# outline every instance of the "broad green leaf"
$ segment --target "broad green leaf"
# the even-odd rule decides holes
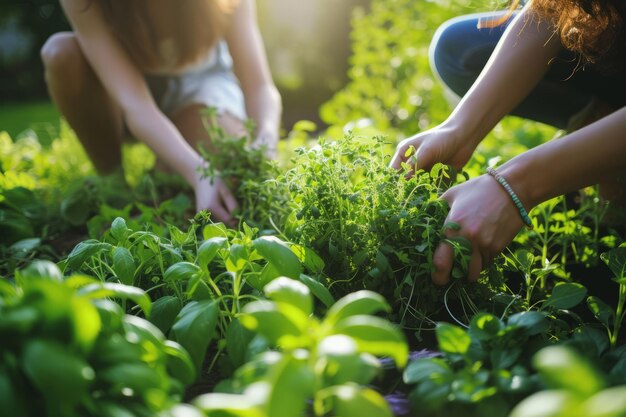
[[[215,333],[219,311],[216,301],[210,300],[203,301],[192,301],[183,308],[177,317],[175,322],[170,331],[170,338],[179,343],[188,351],[195,365],[197,370],[200,370],[206,354],[207,349]]]
[[[157,369],[142,362],[130,362],[128,363],[115,364],[98,372],[98,380],[99,384],[105,384],[105,390],[120,394],[124,391],[129,388],[137,395],[141,395],[155,389],[161,388],[166,382],[166,375],[160,373]]]
[[[96,345],[93,351],[93,364],[96,369],[99,369],[122,363],[135,362],[140,362],[144,354],[140,343],[136,341],[132,342],[128,340],[122,332],[112,334],[108,337],[103,337]]]
[[[536,311],[528,311],[519,313],[509,316],[507,323],[510,326],[517,326],[525,329],[525,333],[530,336],[542,333],[547,331],[550,325],[550,324],[546,317],[543,313]]]
[[[587,298],[587,303],[588,307],[593,314],[596,319],[606,327],[609,328],[613,325],[613,323],[615,316],[615,311],[611,307],[596,296],[591,296]]]
[[[248,350],[248,347],[255,334],[242,326],[239,319],[235,318],[230,323],[226,331],[226,352],[234,367],[237,368],[246,363],[246,354]]]
[[[322,272],[325,266],[324,260],[311,249],[304,246],[292,244],[290,247],[292,251],[296,254],[305,268],[314,273],[318,273]]]
[[[102,324],[99,313],[92,303],[87,299],[79,297],[74,297],[71,299],[72,319],[74,330],[74,341],[82,348],[83,352],[89,352],[96,341],[102,327]]]
[[[167,367],[171,375],[175,378],[179,380],[182,384],[186,386],[194,382],[196,375],[196,369],[187,351],[179,344],[170,340],[166,340],[164,344],[164,351],[167,356]]]
[[[44,260],[36,260],[23,269],[19,270],[20,279],[30,280],[35,279],[49,279],[60,282],[63,281],[63,274],[56,264],[52,262]]]
[[[478,340],[483,341],[487,341],[496,337],[498,333],[503,326],[503,324],[500,319],[491,314],[482,312],[475,315],[470,324],[469,334]]]
[[[215,224],[210,224],[204,227],[203,232],[203,236],[204,240],[208,240],[212,238],[218,237],[222,237],[227,238],[228,236],[228,230],[223,223],[213,223]]]
[[[122,284],[128,285],[132,285],[134,282],[135,266],[135,262],[133,257],[129,250],[124,247],[115,247],[113,251],[113,269],[120,280]]]
[[[110,233],[117,241],[119,243],[124,242],[127,238],[129,234],[130,230],[128,228],[124,219],[120,217],[116,217],[113,222],[111,226]]]
[[[264,408],[267,416],[278,417],[290,417],[302,415],[307,405],[307,400],[313,396],[315,387],[315,377],[312,370],[308,365],[306,361],[298,359],[290,355],[286,355],[280,362],[270,369],[268,377],[268,381],[271,387],[270,393]]]
[[[362,290],[346,295],[339,300],[329,309],[324,322],[331,326],[341,320],[348,317],[356,315],[364,315],[376,313],[381,311],[390,312],[390,307],[385,298],[379,294],[368,290]]]
[[[614,276],[619,279],[626,276],[626,245],[621,245],[620,247],[613,249],[608,252],[601,254],[601,258],[606,264],[612,272]]]
[[[539,372],[544,383],[549,387],[557,389],[565,389],[578,395],[583,398],[589,397],[604,388],[604,382],[602,377],[590,363],[570,349],[564,346],[549,346],[539,351],[533,358],[533,365]]]
[[[583,403],[581,415],[588,417],[622,417],[626,415],[626,386],[622,385],[623,386],[611,387],[603,390],[593,396]]]
[[[326,286],[313,278],[302,273],[299,278],[300,282],[304,283],[309,289],[314,296],[319,300],[328,308],[332,306],[335,302],[334,298]]]
[[[183,307],[181,300],[177,297],[173,296],[162,296],[152,303],[152,311],[149,320],[152,323],[165,334],[168,334],[178,315]]]
[[[171,266],[165,271],[164,278],[165,282],[176,282],[184,280],[189,280],[196,274],[200,272],[200,267],[192,263],[188,262],[177,262]]]
[[[466,331],[457,326],[446,323],[438,323],[436,329],[436,333],[439,349],[446,353],[464,355],[468,350],[472,340]]]
[[[581,398],[572,393],[565,390],[546,390],[534,394],[524,399],[519,403],[515,407],[509,415],[509,417],[566,417],[579,416]]]
[[[343,319],[337,322],[331,331],[334,334],[342,334],[351,337],[356,342],[360,352],[368,353],[379,356],[387,356],[392,357],[398,367],[404,367],[408,359],[408,347],[404,335],[399,328],[386,320],[375,316],[361,315],[354,315]]]
[[[298,345],[303,342],[302,339],[309,324],[309,317],[299,309],[288,305],[279,306],[275,303],[268,301],[256,301],[248,304],[244,307],[240,319],[242,325],[247,328],[257,332],[267,339],[272,344],[284,347],[292,347],[293,344]]]
[[[298,279],[303,270],[302,266],[298,257],[283,241],[273,236],[263,236],[253,241],[253,245],[256,251],[275,268],[282,275],[294,279]]]
[[[201,268],[205,269],[208,274],[208,266],[216,256],[219,250],[226,247],[228,243],[227,238],[223,237],[214,237],[203,242],[198,249],[197,256],[197,263]]]
[[[377,375],[381,368],[380,361],[372,355],[365,353],[359,353],[357,344],[353,339],[345,335],[332,335],[322,340],[318,345],[317,350],[318,358],[315,368],[318,375],[322,372],[324,382],[324,386],[340,385],[348,382],[352,382],[363,385],[370,383],[373,378]]]
[[[583,285],[576,283],[558,283],[554,288],[550,296],[543,304],[543,308],[548,307],[552,307],[558,309],[569,309],[579,304],[587,295],[587,290]]]
[[[333,410],[333,415],[345,417],[362,417],[366,416],[389,417],[393,416],[388,404],[382,396],[372,389],[359,386],[355,384],[345,384],[343,385],[331,387],[324,391],[322,395],[330,403]]]
[[[290,278],[284,277],[278,277],[264,287],[264,294],[273,301],[287,303],[301,310],[307,315],[311,314],[313,305],[311,296],[308,287],[300,282]]]
[[[107,243],[103,243],[96,240],[90,239],[80,243],[72,250],[67,259],[67,267],[74,271],[79,270],[82,265],[91,257],[96,255],[102,251],[107,251],[111,249],[111,245]]]
[[[127,285],[115,283],[106,282],[102,283],[91,284],[83,287],[78,291],[78,293],[91,299],[105,298],[106,297],[119,298],[123,300],[128,299],[136,303],[144,312],[148,316],[150,315],[152,304],[150,298],[142,289]]]
[[[4,366],[0,366],[0,415],[4,416],[19,417],[27,417],[29,414],[26,408],[27,400],[18,387],[22,386],[22,380],[18,383],[15,377],[11,378],[5,370]]]
[[[418,384],[429,379],[440,379],[447,380],[453,375],[450,367],[444,360],[437,358],[420,358],[409,363],[403,374],[403,381],[407,384]]]
[[[249,255],[248,251],[246,247],[240,244],[232,244],[229,249],[229,255],[226,261],[226,267],[228,271],[236,273],[242,270],[246,265],[249,260]]]
[[[88,393],[88,389],[95,377],[94,370],[81,358],[63,346],[54,342],[41,340],[31,340],[25,345],[22,358],[22,366],[26,374],[34,385],[48,401],[69,406],[80,403]]]
[[[262,411],[258,402],[248,396],[240,394],[212,393],[208,393],[195,398],[192,403],[193,405],[201,410],[209,416],[222,417],[267,417],[267,414]]]

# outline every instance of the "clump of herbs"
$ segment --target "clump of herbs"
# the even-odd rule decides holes
[[[200,147],[201,154],[208,164],[203,170],[203,174],[207,177],[213,178],[218,177],[225,181],[228,187],[232,190],[240,205],[240,211],[235,215],[238,219],[261,229],[271,228],[274,220],[284,214],[284,201],[286,197],[285,193],[281,193],[272,183],[278,172],[277,165],[267,155],[267,147],[254,145],[254,126],[251,120],[246,123],[246,134],[236,137],[227,134],[216,122],[216,116],[214,111],[208,111],[207,116],[208,123],[206,127],[211,141],[211,150]]]
[[[443,291],[431,283],[432,261],[433,252],[440,241],[448,207],[438,196],[451,181],[449,170],[441,164],[429,172],[419,171],[408,177],[409,166],[399,172],[388,165],[391,148],[384,137],[365,138],[348,135],[343,139],[336,141],[319,140],[319,145],[311,149],[299,149],[293,163],[294,167],[276,180],[289,188],[293,211],[282,231],[289,240],[314,249],[325,262],[325,272],[335,279],[328,284],[335,293],[342,294],[361,289],[378,291],[394,304],[400,323],[405,326],[420,324],[442,306]],[[454,275],[460,277],[465,273],[457,268]],[[454,290],[465,291],[460,284]]]

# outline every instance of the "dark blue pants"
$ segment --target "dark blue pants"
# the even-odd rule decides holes
[[[626,105],[626,78],[623,73],[609,76],[600,74],[590,66],[577,69],[578,58],[574,53],[564,50],[554,61],[545,77],[515,110],[511,114],[548,124],[560,128],[566,128],[571,117],[583,109],[595,97],[617,109]],[[430,53],[432,69],[448,88],[461,97],[467,92],[482,70],[506,28],[506,24],[492,29],[477,29],[477,23],[480,18],[488,18],[495,13],[486,13],[458,17],[443,24],[437,31],[432,41]],[[532,30],[531,24],[526,30]]]

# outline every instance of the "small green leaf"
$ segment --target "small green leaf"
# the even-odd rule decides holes
[[[266,415],[274,417],[290,417],[302,415],[307,405],[307,400],[313,396],[315,385],[315,377],[312,370],[305,361],[298,359],[291,355],[286,355],[279,363],[275,365],[271,371],[268,379],[271,389],[269,396],[265,405]],[[285,395],[288,391],[289,395]]]
[[[102,251],[107,251],[111,249],[111,245],[107,243],[103,243],[96,240],[90,239],[80,243],[72,250],[67,259],[67,267],[74,271],[79,270],[82,265],[91,257]]]
[[[345,384],[343,385],[331,387],[324,391],[323,395],[327,400],[331,400],[333,415],[345,417],[361,417],[366,416],[389,417],[393,416],[388,404],[380,394],[369,388],[361,387],[355,384]]]
[[[228,232],[226,226],[222,223],[216,223],[214,224],[210,224],[204,227],[203,232],[203,236],[204,240],[208,240],[212,238],[219,237],[228,238]]]
[[[543,304],[542,308],[551,307],[558,309],[569,309],[579,304],[587,295],[587,290],[583,285],[576,283],[558,283],[554,288],[550,296]]]
[[[19,275],[20,279],[28,280],[37,279],[50,279],[56,281],[63,281],[63,274],[56,264],[52,262],[44,260],[36,260],[23,269],[19,270]]]
[[[253,245],[256,251],[275,268],[282,275],[294,279],[298,279],[303,270],[300,260],[296,254],[281,240],[273,236],[263,236],[253,241]]]
[[[379,294],[368,290],[361,290],[345,296],[336,302],[329,310],[324,321],[330,326],[341,320],[354,315],[363,315],[372,314],[383,311],[388,312],[391,310],[385,298]]]
[[[120,280],[122,284],[128,285],[132,285],[134,282],[135,266],[135,262],[133,257],[129,250],[124,247],[115,247],[113,251],[113,269]]]
[[[183,308],[177,317],[175,322],[171,329],[170,334],[171,339],[181,344],[189,353],[197,370],[201,370],[208,346],[214,336],[218,317],[219,309],[215,301],[211,300],[206,300],[202,301],[192,301]]]
[[[614,276],[619,279],[626,276],[626,245],[621,245],[620,247],[613,249],[608,252],[601,254],[601,258],[606,264],[612,272]]]
[[[192,263],[188,262],[177,262],[171,266],[165,271],[164,278],[165,282],[176,282],[184,280],[189,280],[196,274],[200,271],[200,267]]]
[[[571,349],[564,346],[549,346],[539,351],[533,358],[533,364],[540,374],[543,381],[550,387],[557,389],[564,389],[576,394],[583,398],[589,397],[604,388],[604,382],[602,377],[593,366]]]
[[[587,298],[587,303],[588,307],[593,314],[596,319],[606,327],[609,328],[613,325],[613,322],[615,318],[615,311],[611,307],[596,296],[591,296]]]
[[[438,379],[446,380],[452,376],[452,371],[449,365],[444,360],[436,358],[420,358],[409,363],[403,374],[403,381],[407,384],[418,384],[429,379]]]
[[[228,242],[227,238],[223,237],[214,237],[203,242],[198,249],[197,257],[197,261],[198,265],[202,268],[207,268],[217,254],[219,250],[227,246]]]
[[[525,329],[525,333],[529,336],[536,335],[545,332],[549,329],[550,324],[546,317],[542,312],[536,311],[528,311],[519,313],[509,316],[507,323],[510,326],[517,326]]]
[[[403,367],[406,363],[408,359],[408,347],[403,333],[394,325],[388,321],[375,316],[363,315],[354,315],[343,319],[337,322],[331,330],[332,334],[342,334],[351,337],[356,342],[360,352],[368,353],[379,356],[387,356],[392,357],[398,367]]]
[[[186,386],[194,382],[196,375],[196,369],[187,351],[179,344],[170,340],[166,340],[164,344],[164,351],[167,356],[167,367],[171,375],[175,378],[179,380],[182,384]]]
[[[468,350],[472,340],[466,331],[457,326],[446,323],[438,323],[436,329],[436,335],[439,347],[440,350],[447,353],[464,355]]]
[[[150,298],[142,289],[128,285],[106,282],[92,284],[82,287],[78,292],[79,294],[92,299],[96,299],[110,297],[124,299],[129,299],[136,303],[144,312],[148,316],[150,315],[152,304]]]
[[[332,306],[335,302],[334,298],[326,286],[313,278],[302,273],[299,278],[300,282],[304,283],[309,289],[314,296],[324,304],[327,308]]]
[[[240,317],[241,324],[245,327],[259,333],[274,345],[285,347],[297,346],[301,344],[305,335],[305,330],[309,324],[309,317],[299,309],[290,305],[284,305],[280,306],[275,303],[268,301],[256,301],[248,304],[243,308],[243,313]]]
[[[68,406],[80,403],[88,393],[89,388],[95,376],[93,369],[81,358],[71,352],[64,346],[50,341],[38,340],[30,340],[23,349],[22,366],[26,374],[34,385],[47,400]]]
[[[284,277],[278,277],[264,287],[264,292],[267,297],[274,301],[287,303],[301,310],[307,315],[311,314],[313,305],[311,296],[308,287],[300,282],[290,278]]]
[[[169,334],[168,333],[175,321],[183,306],[181,301],[178,297],[172,296],[162,296],[152,303],[152,311],[149,320],[152,323],[165,334]]]
[[[500,319],[491,314],[482,312],[474,316],[470,324],[469,334],[478,340],[485,341],[492,339],[497,336],[498,333],[503,326],[503,324]]]
[[[116,217],[113,222],[110,230],[110,234],[116,239],[118,243],[124,242],[127,238],[129,234],[129,230],[124,219],[120,217]]]

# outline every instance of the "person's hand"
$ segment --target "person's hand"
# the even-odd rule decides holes
[[[444,125],[440,125],[432,129],[415,135],[400,142],[390,164],[393,168],[400,169],[403,162],[410,164],[416,169],[430,170],[436,163],[440,162],[451,166],[455,169],[460,170],[468,161],[477,145],[478,144],[459,134],[458,130]],[[416,150],[413,154],[406,155],[411,146]]]
[[[278,135],[268,131],[259,131],[255,139],[252,144],[252,148],[257,149],[264,148],[265,156],[269,159],[275,159],[277,155]]]
[[[232,214],[239,206],[237,201],[232,192],[220,178],[198,178],[195,188],[196,206],[196,211],[207,210],[211,213],[211,217],[215,220],[223,222],[231,227],[237,224]]]
[[[466,182],[455,186],[446,191],[441,197],[449,203],[450,209],[449,213],[444,224],[455,223],[460,227],[456,230],[450,227],[444,231],[446,238],[463,237],[471,243],[471,254],[467,274],[468,280],[475,281],[479,278],[480,274],[517,234],[523,226],[523,222],[517,209],[507,192],[495,179],[488,175],[482,175]],[[441,242],[433,254],[433,266],[432,279],[435,284],[443,285],[449,282],[454,260],[454,249],[449,243]]]

